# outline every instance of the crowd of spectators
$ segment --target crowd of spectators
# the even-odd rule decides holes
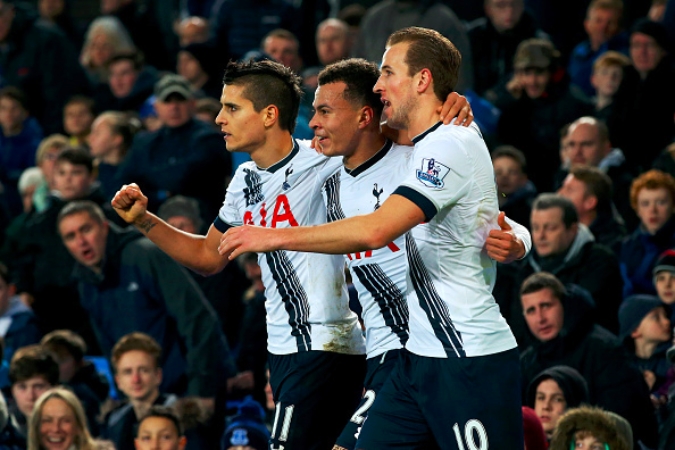
[[[529,423],[546,439],[530,448],[566,448],[591,437],[654,449],[675,448],[675,356],[672,328],[675,315],[675,31],[675,0],[488,0],[469,2],[457,0],[184,0],[101,0],[98,16],[76,15],[77,0],[0,1],[0,334],[3,348],[0,385],[8,405],[0,404],[0,448],[48,448],[49,439],[70,439],[78,448],[148,448],[160,427],[169,428],[174,448],[227,448],[266,442],[270,405],[266,392],[264,294],[255,255],[244,255],[218,275],[206,278],[182,268],[112,212],[110,200],[122,184],[136,182],[149,198],[149,209],[177,228],[202,234],[215,218],[234,170],[248,156],[227,153],[214,117],[218,114],[223,69],[228,60],[272,58],[302,76],[304,96],[294,137],[311,138],[311,105],[321,68],[350,56],[379,62],[389,33],[413,25],[436,29],[451,40],[463,54],[458,91],[468,97],[492,155],[501,210],[531,230],[534,249],[523,260],[499,267],[494,295],[521,346],[526,442]],[[52,431],[44,417],[67,417],[72,429]]]

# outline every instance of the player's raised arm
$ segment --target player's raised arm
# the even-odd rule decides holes
[[[125,185],[117,192],[111,203],[118,215],[125,221],[133,225],[167,254],[181,264],[203,275],[212,275],[222,270],[229,260],[218,253],[218,245],[222,234],[212,224],[206,236],[187,233],[173,227],[147,210],[148,199],[136,184]]]
[[[276,229],[253,226],[243,226],[229,229],[222,236],[219,251],[221,255],[229,255],[230,260],[245,252],[267,252],[281,249],[310,252],[336,254],[344,254],[380,248],[425,220],[424,212],[411,201],[399,195],[391,195],[376,212],[365,215],[357,216],[318,226]]]

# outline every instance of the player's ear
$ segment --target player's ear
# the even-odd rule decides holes
[[[432,87],[432,80],[433,82],[431,71],[427,68],[423,68],[416,74],[417,82],[416,88],[418,93],[423,93]]]
[[[275,124],[278,120],[279,116],[279,111],[277,105],[270,104],[261,111],[263,121],[266,128],[268,128]]]
[[[373,122],[374,118],[374,111],[372,107],[368,106],[361,107],[359,118],[359,128],[363,128],[367,126]]]

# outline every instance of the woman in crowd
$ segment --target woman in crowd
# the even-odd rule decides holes
[[[135,46],[128,32],[117,18],[109,16],[103,16],[92,21],[86,33],[85,40],[80,57],[80,62],[87,72],[91,80],[94,85],[107,81],[107,63],[113,56],[122,53],[130,53],[136,50]]]

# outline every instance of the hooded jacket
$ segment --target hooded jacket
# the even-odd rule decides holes
[[[611,450],[630,450],[630,445],[619,432],[614,421],[606,412],[599,408],[583,406],[569,411],[560,418],[553,436],[549,450],[569,450],[571,445],[574,441],[576,433],[580,431],[587,431],[597,439],[608,445]]]
[[[535,340],[534,344],[521,355],[521,368],[523,376],[523,386],[527,386],[540,372],[553,366],[564,365],[574,368],[584,377],[588,385],[590,403],[617,413],[628,420],[632,427],[636,438],[651,447],[655,447],[658,434],[656,418],[649,396],[648,389],[640,372],[626,363],[629,357],[616,337],[603,328],[593,323],[592,318],[593,302],[587,292],[575,285],[566,285],[567,294],[562,301],[564,313],[564,324],[558,336],[546,342]]]
[[[522,349],[529,341],[529,333],[523,317],[520,296],[520,287],[525,279],[533,273],[544,271],[552,273],[564,284],[573,283],[587,290],[592,296],[595,306],[592,319],[611,331],[618,331],[618,310],[621,299],[621,276],[617,259],[609,249],[594,242],[594,237],[585,225],[579,224],[577,235],[567,251],[563,254],[545,258],[540,258],[534,250],[522,261],[506,265],[499,265],[494,294],[502,311],[507,311],[506,317]]]
[[[588,385],[582,375],[575,369],[568,366],[560,365],[551,367],[543,371],[532,380],[527,388],[525,403],[528,406],[534,408],[537,388],[541,382],[550,379],[554,380],[563,393],[568,408],[576,407],[589,401]]]
[[[193,280],[185,270],[150,241],[134,230],[122,230],[110,223],[101,273],[97,273],[77,262],[73,274],[77,281],[82,305],[88,313],[103,353],[109,357],[116,342],[123,336],[134,331],[141,331],[153,337],[163,347],[161,364],[163,371],[162,391],[183,394],[186,375],[188,395],[213,397],[224,384],[225,380],[236,371],[229,352],[229,347],[214,312]]]

